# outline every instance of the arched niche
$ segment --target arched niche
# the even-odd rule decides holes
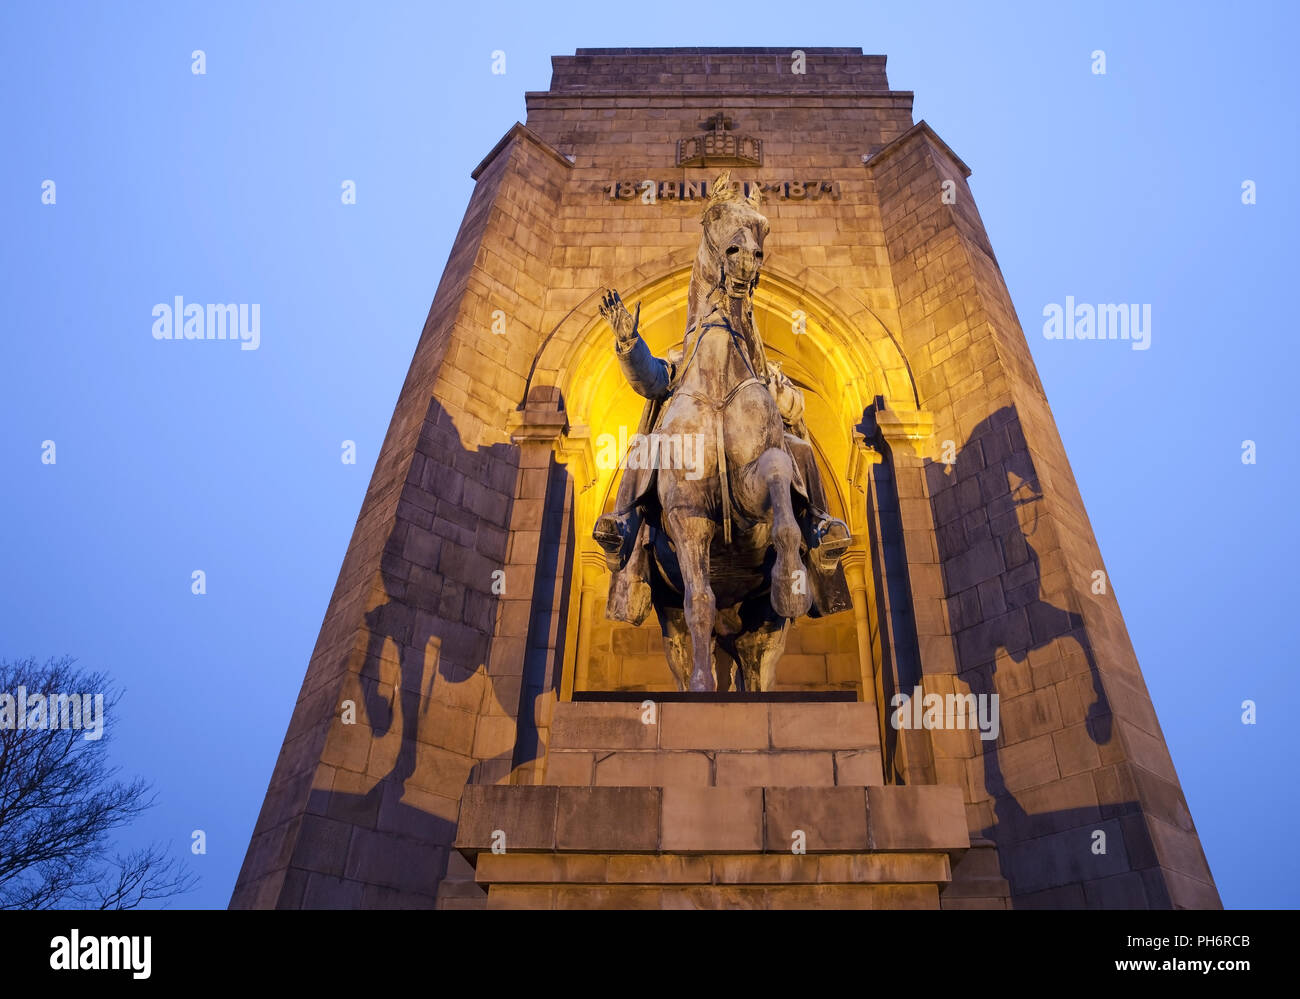
[[[848,560],[859,566],[854,610],[818,620],[803,619],[795,624],[777,677],[780,690],[854,690],[870,700],[875,663],[862,661],[871,658],[874,606],[870,571],[861,571],[869,557],[863,492],[849,480],[855,449],[854,431],[872,401],[881,396],[890,408],[914,409],[915,392],[908,366],[894,338],[865,303],[809,271],[794,274],[766,266],[754,299],[755,323],[769,355],[804,392],[806,420],[831,512],[849,523],[856,540]],[[663,653],[658,623],[653,612],[639,628],[605,620],[604,609],[610,576],[591,534],[596,517],[612,505],[621,471],[613,460],[597,461],[612,452],[605,441],[627,440],[636,433],[645,401],[627,385],[615,356],[610,328],[598,314],[599,292],[582,302],[547,336],[535,360],[529,386],[556,386],[569,424],[566,448],[574,474],[572,592],[562,675],[562,697],[576,690],[675,690]],[[631,273],[618,290],[631,310],[640,302],[640,332],[658,357],[683,341],[690,267],[688,256],[678,253],[661,268]]]

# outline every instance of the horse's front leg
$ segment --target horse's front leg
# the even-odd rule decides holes
[[[709,552],[716,526],[709,518],[690,514],[679,508],[666,511],[663,517],[665,528],[675,547],[682,578],[684,595],[684,614],[692,643],[692,669],[689,684],[690,691],[715,691],[716,681],[713,669],[715,598],[709,583]]]
[[[766,484],[772,516],[772,540],[777,555],[771,578],[771,602],[775,611],[783,618],[794,619],[808,613],[811,607],[811,594],[806,569],[800,556],[802,534],[794,514],[791,496],[793,469],[790,457],[783,449],[774,447],[765,451],[758,459],[758,473],[762,482]]]

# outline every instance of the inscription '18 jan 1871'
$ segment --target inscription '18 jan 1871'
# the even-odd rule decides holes
[[[653,204],[660,200],[671,201],[690,201],[709,198],[709,185],[708,181],[685,181],[644,179],[637,181],[628,180],[608,182],[602,189],[610,200],[634,200],[639,198],[644,204]],[[778,181],[754,181],[734,182],[747,198],[757,189],[764,197],[786,200],[819,200],[823,198],[838,200],[841,196],[840,182],[825,180],[782,180]]]

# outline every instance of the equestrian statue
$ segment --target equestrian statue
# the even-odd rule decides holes
[[[614,574],[607,609],[608,618],[640,625],[653,605],[661,627],[668,664],[681,691],[705,692],[719,689],[714,669],[714,640],[736,662],[735,690],[771,691],[791,622],[803,615],[823,616],[852,606],[840,560],[851,542],[847,524],[829,514],[803,415],[803,394],[768,356],[754,323],[753,302],[770,222],[758,211],[761,196],[757,184],[746,198],[727,171],[713,183],[702,218],[703,233],[690,278],[684,339],[662,359],[654,356],[638,332],[640,303],[631,314],[614,289],[603,291],[600,312],[614,330],[616,355],[630,386],[647,400],[637,434],[648,438],[698,441],[693,462],[655,460],[624,471],[613,510],[598,518],[593,534]]]

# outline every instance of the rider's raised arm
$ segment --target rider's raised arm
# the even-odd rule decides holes
[[[617,355],[624,374],[629,384],[638,394],[650,399],[663,399],[668,393],[670,374],[667,362],[654,356],[643,339],[637,334],[633,339],[616,344]]]
[[[661,399],[667,396],[671,373],[666,362],[654,356],[638,333],[640,304],[637,303],[635,316],[628,312],[617,292],[612,289],[604,289],[599,310],[614,330],[616,351],[621,367],[628,382],[638,394],[651,399]]]

